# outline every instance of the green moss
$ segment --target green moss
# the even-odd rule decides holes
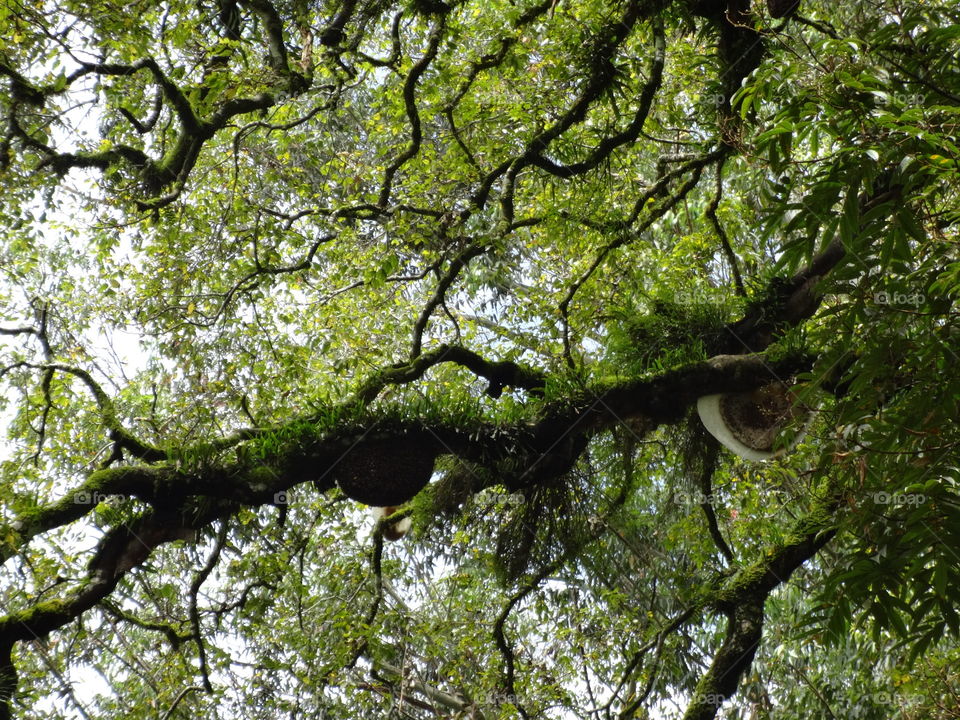
[[[715,303],[694,303],[684,304],[660,299],[653,301],[651,310],[646,312],[636,307],[628,307],[621,310],[610,325],[606,361],[621,371],[633,376],[662,371],[667,368],[704,359],[711,353],[710,349],[723,334],[727,315],[726,309]]]
[[[277,462],[291,453],[299,451],[309,444],[316,441],[324,432],[324,422],[310,420],[299,420],[262,435],[247,443],[243,450],[244,459],[259,464]]]
[[[769,559],[775,551],[769,550],[766,557],[748,566],[742,568],[713,592],[712,604],[735,603],[747,589],[757,584],[762,579],[769,569]]]
[[[22,625],[27,627],[38,634],[47,632],[46,625],[62,625],[62,620],[70,617],[72,613],[70,602],[63,599],[49,599],[13,613],[0,620],[0,635],[8,627],[15,625]]]
[[[737,602],[753,587],[759,585],[766,574],[770,572],[772,563],[779,559],[784,551],[790,548],[801,546],[809,541],[811,537],[817,537],[833,528],[835,521],[832,509],[832,503],[827,499],[818,498],[810,509],[793,527],[782,540],[766,550],[764,557],[752,564],[741,569],[718,588],[714,595],[714,602],[718,604]]]

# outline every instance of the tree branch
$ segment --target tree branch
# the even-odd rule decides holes
[[[147,462],[158,462],[167,458],[166,452],[140,440],[122,426],[114,402],[88,372],[82,369],[56,363],[38,364],[21,362],[0,370],[0,375],[16,367],[24,367],[48,372],[57,371],[72,375],[83,381],[93,395],[99,409],[101,423],[117,446],[129,452],[136,457]]]
[[[746,297],[746,292],[740,271],[739,264],[728,237],[719,220],[717,212],[722,196],[723,187],[722,172],[724,162],[722,158],[716,169],[716,193],[704,213],[714,227],[733,275],[737,296]]]
[[[727,616],[727,624],[725,637],[709,668],[699,681],[690,704],[684,716],[684,720],[713,720],[722,704],[734,695],[741,678],[751,665],[762,635],[765,600],[775,588],[787,581],[795,570],[812,557],[831,540],[836,531],[833,515],[836,505],[832,498],[826,497],[815,502],[813,509],[797,523],[788,538],[777,549],[768,551],[757,562],[739,571],[725,582],[709,602]]]
[[[445,294],[460,273],[472,259],[488,251],[487,247],[480,245],[470,245],[453,258],[445,274],[441,277],[434,294],[421,312],[413,331],[414,337],[411,352],[411,359],[415,358],[421,354],[423,334],[434,310],[444,302]]]
[[[409,383],[418,379],[433,366],[446,362],[452,362],[467,368],[476,375],[490,381],[486,393],[491,397],[499,398],[504,387],[508,386],[526,389],[534,395],[541,395],[545,384],[545,376],[540,372],[509,361],[488,361],[473,351],[457,346],[444,344],[428,352],[420,354],[407,363],[394,365],[373,375],[354,396],[353,402],[363,406],[368,405],[389,385]]]
[[[666,40],[662,20],[656,15],[652,23],[654,35],[653,54],[648,79],[639,96],[636,110],[630,123],[621,131],[603,138],[584,160],[566,165],[558,163],[537,153],[530,156],[530,163],[552,175],[563,178],[570,178],[590,171],[606,160],[614,150],[636,140],[640,135],[656,94],[661,87],[666,49]]]
[[[410,142],[407,148],[397,156],[391,164],[386,168],[377,204],[380,208],[385,208],[390,200],[395,174],[406,162],[418,154],[422,140],[422,130],[420,118],[416,103],[416,87],[419,79],[436,56],[446,27],[445,16],[441,15],[430,34],[427,49],[423,56],[411,69],[404,83],[403,96],[406,112],[410,126]]]

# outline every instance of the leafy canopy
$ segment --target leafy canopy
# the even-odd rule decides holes
[[[955,717],[960,521],[958,509],[958,187],[960,5],[909,0],[850,4],[692,0],[260,0],[12,2],[0,6],[0,420],[0,718],[69,717],[325,717]],[[721,448],[696,419],[698,397],[753,389],[784,380],[816,416],[800,446],[771,463],[747,463]],[[381,522],[371,532],[355,503],[395,506],[416,522],[406,541],[384,547]]]

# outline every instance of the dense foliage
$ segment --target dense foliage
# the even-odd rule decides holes
[[[748,718],[960,718],[960,485],[960,233],[960,3],[905,0],[850,3],[719,0],[92,0],[6,0],[0,7],[0,421],[0,719],[45,717]],[[697,420],[698,397],[757,388],[783,378],[816,416],[800,445],[772,462],[749,463],[722,449]],[[415,524],[405,540],[387,545],[360,505],[397,505]]]

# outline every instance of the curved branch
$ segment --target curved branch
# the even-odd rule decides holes
[[[180,702],[191,692],[199,692],[201,688],[192,686],[188,686],[181,691],[174,700],[170,707],[159,720],[168,720],[175,711]]]
[[[559,568],[566,559],[564,556],[545,567],[510,598],[494,622],[492,632],[499,652],[505,663],[504,680],[504,688],[507,696],[515,696],[515,657],[512,649],[506,638],[504,630],[506,621],[518,603],[539,587],[542,582]],[[529,717],[519,702],[516,707],[523,717]]]
[[[466,75],[453,97],[443,109],[443,113],[451,113],[466,95],[481,72],[498,67],[505,59],[509,50],[516,44],[519,38],[518,34],[515,34],[499,38],[499,47],[495,52],[486,54],[471,63]],[[513,30],[519,30],[528,25],[556,6],[556,0],[543,0],[542,2],[527,9],[515,22],[513,26]]]
[[[746,297],[746,293],[737,258],[734,252],[727,235],[717,216],[717,212],[722,196],[723,186],[722,179],[723,159],[717,164],[716,175],[716,192],[705,212],[706,217],[710,220],[720,241],[733,275],[737,296]]]
[[[254,264],[255,268],[240,279],[225,293],[219,306],[213,314],[208,316],[206,322],[191,322],[190,324],[200,327],[210,327],[222,315],[235,296],[242,291],[244,292],[254,289],[258,283],[253,281],[260,277],[295,273],[311,269],[315,257],[321,246],[337,238],[337,234],[329,234],[322,236],[313,242],[301,261],[292,264],[281,266],[265,266],[261,264],[256,249],[256,239],[254,239]]]
[[[290,69],[284,37],[283,23],[279,13],[274,5],[268,0],[240,0],[241,4],[250,8],[261,20],[267,37],[268,57],[271,69],[281,78],[286,81],[284,91],[289,94],[296,95],[307,89],[310,81],[303,75]]]
[[[715,544],[728,563],[732,564],[735,560],[734,554],[719,528],[714,505],[714,498],[712,480],[716,468],[719,452],[718,442],[710,442],[706,450],[706,456],[704,460],[704,465],[699,475],[699,489],[702,496],[700,506],[706,520],[709,532]]]
[[[446,273],[442,276],[432,297],[422,311],[414,327],[414,337],[411,352],[411,358],[415,358],[421,354],[422,346],[422,337],[433,311],[444,302],[445,294],[460,273],[472,259],[487,252],[488,248],[478,245],[472,245],[462,251],[452,259]]]
[[[216,565],[219,559],[227,539],[228,522],[224,519],[217,534],[216,542],[205,564],[197,574],[191,584],[189,593],[190,603],[189,607],[190,619],[193,630],[193,638],[197,646],[201,676],[204,688],[208,692],[212,692],[213,688],[209,678],[209,671],[207,663],[206,649],[204,644],[198,607],[198,595],[202,586]]]
[[[130,64],[80,62],[81,68],[68,78],[68,82],[91,73],[104,76],[130,76],[144,69],[148,70],[174,112],[179,124],[179,132],[173,147],[162,159],[154,160],[141,150],[122,144],[98,152],[60,153],[27,134],[11,114],[10,121],[11,131],[28,145],[44,154],[37,168],[51,167],[60,175],[74,168],[94,168],[104,171],[124,160],[139,171],[147,191],[154,194],[176,182],[179,186],[168,194],[137,202],[139,210],[156,210],[169,204],[178,198],[199,156],[204,143],[225,127],[236,116],[269,108],[278,101],[271,93],[227,99],[208,118],[201,118],[184,90],[165,73],[154,58],[146,57]],[[275,73],[285,81],[281,91],[288,95],[298,95],[308,88],[309,82],[304,76],[290,69],[283,40],[283,26],[276,9],[266,0],[248,0],[247,5],[260,16],[267,31],[270,63]],[[129,120],[134,116],[124,109],[121,114]],[[145,129],[134,123],[138,131]]]
[[[171,623],[144,620],[131,613],[124,610],[119,606],[107,600],[100,602],[100,607],[107,613],[117,620],[129,623],[143,629],[161,633],[170,644],[172,649],[176,650],[185,642],[193,637],[193,633],[181,632]]]
[[[147,462],[157,462],[167,459],[167,452],[140,440],[122,426],[119,420],[116,407],[110,397],[88,372],[83,369],[56,363],[38,364],[22,362],[4,369],[6,371],[16,366],[45,371],[60,371],[77,377],[86,385],[94,397],[100,411],[101,424],[109,431],[109,435],[119,448],[126,450],[136,457]]]
[[[441,15],[430,35],[426,52],[423,56],[411,69],[404,83],[403,96],[405,107],[411,130],[409,146],[386,168],[377,205],[382,208],[386,207],[390,199],[395,175],[404,164],[418,154],[422,140],[422,130],[420,118],[416,103],[416,87],[420,78],[437,54],[445,27],[445,16]]]
[[[486,393],[491,397],[498,398],[502,393],[503,388],[509,386],[525,389],[537,396],[542,395],[546,377],[539,371],[524,367],[510,361],[488,361],[478,354],[465,348],[444,344],[433,350],[419,354],[408,363],[395,365],[374,374],[355,394],[353,402],[363,406],[368,405],[389,385],[410,383],[418,379],[433,366],[446,362],[451,362],[465,367],[479,377],[485,378],[489,383]]]
[[[564,357],[569,367],[574,367],[569,332],[569,307],[578,291],[591,277],[613,251],[631,242],[674,207],[698,184],[703,170],[708,165],[722,160],[729,151],[725,146],[685,164],[664,176],[638,199],[630,219],[626,225],[616,237],[602,248],[586,271],[570,285],[566,294],[558,306],[563,324]],[[688,171],[692,173],[690,178],[663,202],[650,211],[648,216],[640,226],[634,229],[628,229],[651,200],[665,194],[671,180],[680,177]]]
[[[741,678],[751,665],[762,635],[765,600],[775,588],[787,581],[795,570],[811,558],[831,540],[836,531],[833,516],[836,502],[828,498],[817,502],[812,511],[795,525],[792,533],[780,547],[764,554],[761,560],[735,574],[714,596],[710,603],[726,615],[727,623],[725,637],[709,668],[699,681],[690,704],[683,716],[684,720],[713,720],[722,704],[735,694]]]
[[[820,282],[843,261],[847,252],[839,237],[835,237],[808,265],[786,281],[775,277],[767,289],[767,297],[764,301],[755,303],[741,319],[727,326],[725,335],[715,352],[731,354],[764,351],[779,333],[813,316],[819,307],[822,299]],[[876,191],[859,199],[860,216],[886,203],[894,203],[900,196],[901,188],[897,185],[891,185],[889,177],[879,181]]]
[[[236,509],[236,505],[212,505],[202,512],[149,511],[130,522],[112,529],[101,539],[96,552],[88,567],[88,576],[76,591],[64,598],[36,602],[25,609],[12,612],[0,617],[0,720],[10,718],[10,701],[16,689],[17,675],[11,656],[13,647],[17,642],[34,640],[48,636],[52,632],[70,623],[107,597],[126,573],[144,563],[154,549],[173,540],[194,539],[197,530],[231,509]]]
[[[510,171],[515,176],[525,165],[532,164],[549,172],[560,168],[542,156],[551,143],[575,124],[583,121],[591,104],[610,88],[616,77],[616,72],[613,61],[617,51],[630,34],[638,21],[645,16],[656,12],[658,4],[633,0],[628,2],[622,15],[599,31],[592,47],[586,53],[591,58],[590,70],[582,92],[560,119],[533,138],[528,144],[526,151]],[[635,123],[640,125],[634,129],[638,133],[642,127],[653,95],[658,87],[663,58],[655,50],[651,80],[645,88],[636,114],[628,132],[633,132]],[[627,141],[619,142],[614,135],[613,144],[605,154]],[[658,49],[663,38],[660,34],[656,41]],[[644,100],[648,95],[649,99],[645,104]],[[603,156],[598,156],[598,164]]]
[[[357,4],[357,0],[346,0],[340,4],[340,9],[334,18],[322,31],[320,35],[320,41],[322,45],[335,47],[341,43],[343,36],[345,26],[353,14]]]
[[[649,73],[649,78],[641,91],[636,110],[632,119],[628,126],[618,133],[604,138],[585,160],[567,165],[557,163],[539,154],[534,155],[530,160],[531,164],[557,177],[568,178],[585,173],[597,167],[616,149],[637,139],[641,132],[657,92],[661,88],[666,50],[666,41],[662,19],[657,15],[653,23],[654,38],[653,56]]]
[[[102,63],[98,64],[88,63],[82,63],[83,71],[100,75],[115,76],[131,75],[142,69],[147,68],[173,108],[182,126],[187,132],[195,134],[201,132],[201,122],[189,100],[177,84],[170,80],[152,57],[145,57],[130,65]]]
[[[695,613],[696,607],[691,607],[678,614],[674,619],[657,632],[654,638],[636,652],[627,667],[610,698],[603,709],[609,710],[630,677],[636,674],[636,670],[646,653],[655,648],[655,659],[653,667],[656,669],[663,651],[667,637],[678,631]],[[656,683],[658,672],[654,671],[649,673],[646,685],[642,693],[638,695],[618,713],[618,720],[627,720],[637,717],[637,712],[649,696]]]

